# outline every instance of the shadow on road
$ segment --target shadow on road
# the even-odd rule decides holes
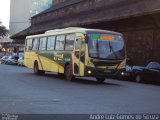
[[[74,82],[73,80],[74,83],[87,84],[92,85],[90,84],[95,85],[104,85],[117,86],[122,86],[119,84],[111,83],[107,82],[107,80],[103,83],[98,83],[97,81],[93,80],[89,80],[81,78],[77,78]]]
[[[160,86],[160,80],[158,81],[153,81],[155,80],[151,81],[147,80],[149,81],[145,80],[147,81],[143,80],[142,82],[138,83],[134,80],[132,79],[114,79],[116,80],[130,82],[140,84],[152,85],[156,86]]]
[[[47,81],[47,77],[48,78],[50,78],[48,80],[54,80],[54,79],[58,81],[62,81],[76,83],[77,84],[92,85],[102,85],[117,86],[121,86],[121,85],[116,83],[112,83],[111,81],[111,79],[108,83],[106,78],[106,81],[103,83],[99,83],[93,78],[76,78],[75,81],[67,81],[63,76],[59,76],[55,73],[46,73],[45,75],[35,75],[34,73],[25,73],[25,75],[35,76],[36,77],[37,76],[39,79],[39,77],[44,78],[45,77]]]

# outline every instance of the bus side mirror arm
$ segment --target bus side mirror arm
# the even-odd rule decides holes
[[[85,43],[88,43],[88,37],[89,36],[85,35]]]

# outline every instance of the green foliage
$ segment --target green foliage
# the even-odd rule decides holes
[[[4,37],[9,35],[9,29],[8,31],[4,25],[3,27],[1,20],[0,22],[0,38],[4,38]]]

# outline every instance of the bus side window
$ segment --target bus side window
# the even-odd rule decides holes
[[[55,44],[55,38],[57,37],[53,36],[49,36],[51,37],[48,37],[47,46],[47,50],[54,50]]]
[[[41,37],[43,38],[40,38],[39,50],[46,50],[47,38],[45,37]]]
[[[33,40],[33,46],[32,50],[34,51],[38,51],[38,40],[40,39],[36,38]]]
[[[70,34],[66,36],[66,41],[65,50],[70,51],[72,51],[74,48],[75,34]]]
[[[64,50],[65,40],[65,35],[58,35],[56,39],[56,50]]]
[[[32,39],[28,39],[26,42],[26,50],[28,51],[32,50]]]

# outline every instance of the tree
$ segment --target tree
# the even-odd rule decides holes
[[[9,29],[8,31],[4,25],[3,27],[1,20],[0,22],[0,38],[4,38],[4,37],[9,35]]]

